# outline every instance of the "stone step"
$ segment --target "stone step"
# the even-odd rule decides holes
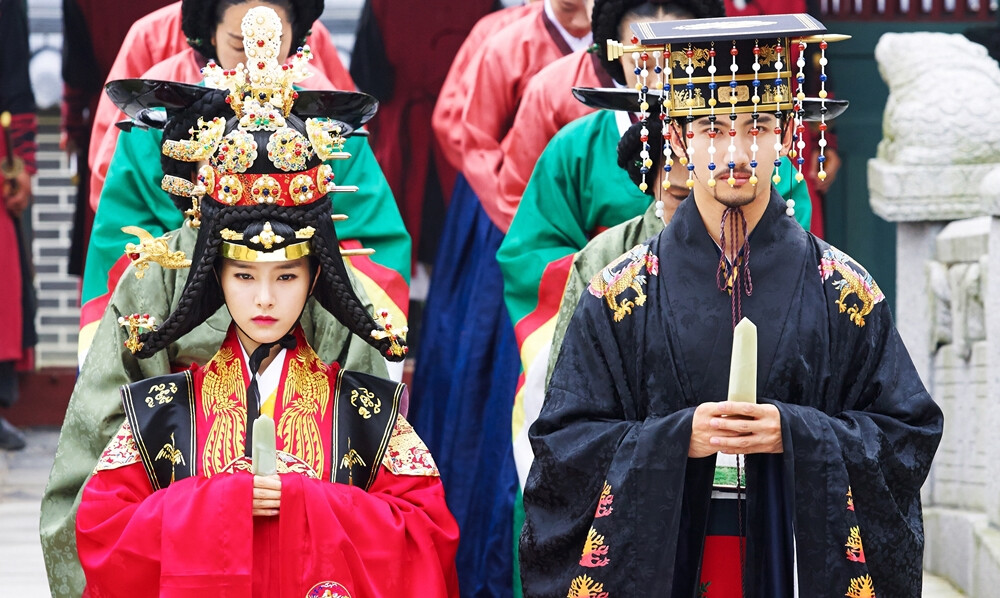
[[[966,596],[959,591],[950,583],[946,579],[933,575],[925,570],[923,580],[923,598],[963,598]]]

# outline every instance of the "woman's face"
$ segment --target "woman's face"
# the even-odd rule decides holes
[[[235,68],[238,63],[246,63],[241,26],[242,19],[250,9],[259,6],[265,6],[273,9],[282,22],[281,51],[279,55],[279,62],[283,62],[290,52],[292,41],[292,34],[291,25],[287,11],[279,6],[258,0],[251,0],[246,2],[230,6],[226,9],[211,41],[215,49],[219,65],[225,69]]]
[[[295,325],[308,298],[311,284],[308,257],[303,257],[293,261],[281,262],[247,262],[223,258],[219,277],[226,304],[232,317],[238,328],[237,333],[249,355],[260,344],[276,342]]]

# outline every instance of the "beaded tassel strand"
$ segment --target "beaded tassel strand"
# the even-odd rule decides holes
[[[758,164],[757,159],[757,154],[759,147],[757,142],[759,131],[758,125],[760,96],[759,93],[760,81],[759,76],[760,64],[759,60],[761,51],[758,43],[756,39],[753,51],[754,57],[754,62],[752,66],[754,78],[752,82],[753,88],[753,95],[751,99],[753,105],[752,120],[752,126],[750,132],[752,136],[751,153],[751,176],[749,180],[751,185],[756,186],[758,181],[756,170]]]
[[[715,110],[717,103],[717,83],[715,77],[717,70],[715,63],[716,51],[712,41],[709,52],[709,63],[708,70],[710,78],[709,87],[710,92],[708,102],[710,109],[709,119],[710,123],[709,134],[709,146],[708,150],[709,156],[709,177],[706,184],[710,187],[714,187],[716,183],[714,176],[714,172],[716,168],[715,159],[716,148],[715,141],[718,131],[716,127],[717,117]]]
[[[634,72],[638,78],[636,85],[639,95],[641,129],[640,136],[643,147],[640,156],[642,163],[640,170],[642,178],[639,188],[643,193],[649,188],[646,178],[652,163],[649,152],[648,109],[648,65],[649,55],[647,51],[640,52],[633,52]],[[633,37],[633,44],[638,44],[638,38]]]
[[[670,56],[670,46],[667,45],[663,53],[658,51],[654,52],[655,65],[654,70],[658,78],[657,87],[661,92],[661,97],[659,118],[661,123],[663,162],[663,177],[655,206],[655,216],[662,221],[664,213],[664,203],[662,197],[662,192],[666,192],[671,184],[669,178],[673,165],[672,152],[670,148],[671,132],[668,114],[668,107],[672,101],[670,80],[664,73],[665,67],[669,66]],[[660,59],[662,55],[663,65],[661,66]]]
[[[730,53],[732,57],[732,62],[730,66],[731,74],[729,99],[731,106],[730,118],[731,122],[729,133],[730,139],[730,143],[728,148],[729,156],[728,166],[730,171],[730,175],[727,182],[731,187],[734,186],[736,181],[734,176],[735,162],[735,137],[737,132],[735,123],[737,119],[736,106],[738,99],[736,91],[738,86],[736,78],[736,74],[738,70],[737,57],[739,52],[734,39]]]
[[[694,66],[693,62],[694,50],[690,43],[685,51],[687,62],[685,69],[688,78],[685,97],[688,110],[688,114],[685,118],[685,133],[687,140],[686,155],[681,164],[685,164],[688,172],[687,187],[690,189],[694,187],[694,162],[691,156],[694,152],[694,148],[693,137],[694,139],[693,125],[694,117],[693,113],[695,101],[694,81],[693,78]]]
[[[826,134],[827,126],[825,121],[827,112],[826,101],[828,94],[826,87],[827,76],[826,73],[826,68],[828,61],[826,57],[827,42],[824,39],[819,45],[821,52],[821,56],[819,62],[821,70],[819,78],[820,80],[820,89],[818,93],[820,100],[820,122],[819,126],[820,138],[817,144],[819,148],[818,164],[819,170],[817,176],[820,181],[826,180],[827,176],[825,169],[825,149],[827,145]]]

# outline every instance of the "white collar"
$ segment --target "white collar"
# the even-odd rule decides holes
[[[589,47],[593,42],[593,36],[590,31],[583,37],[579,38],[575,37],[564,28],[555,17],[554,12],[551,6],[551,0],[544,0],[544,10],[546,15],[566,42],[570,47],[572,51],[577,51]]]
[[[250,373],[252,378],[256,374],[259,397],[259,407],[264,403],[271,394],[275,392],[280,381],[280,376],[283,366],[287,350],[283,347],[261,374]],[[244,360],[249,369],[250,358],[243,346],[242,341],[239,341]]]

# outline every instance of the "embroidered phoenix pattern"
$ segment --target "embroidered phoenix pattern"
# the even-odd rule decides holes
[[[246,431],[246,390],[243,378],[241,361],[235,358],[232,348],[224,347],[217,353],[206,367],[206,371],[202,385],[202,408],[206,418],[213,421],[205,443],[202,464],[205,475],[210,476],[222,471],[224,467],[241,453]]]
[[[320,475],[324,470],[324,455],[323,442],[318,421],[323,419],[330,399],[330,382],[326,372],[327,367],[312,350],[307,348],[302,350],[289,362],[287,379],[282,396],[282,414],[278,422],[277,433],[282,439],[284,450],[297,456],[315,469]]]
[[[859,327],[865,326],[865,316],[871,313],[875,306],[884,299],[884,295],[877,284],[868,272],[857,262],[845,253],[831,246],[823,254],[819,267],[821,277],[824,282],[832,279],[834,274],[839,274],[839,278],[831,282],[832,287],[840,291],[840,297],[834,302],[838,305],[840,313],[847,313],[851,321]],[[851,295],[855,295],[857,301],[847,301]]]

